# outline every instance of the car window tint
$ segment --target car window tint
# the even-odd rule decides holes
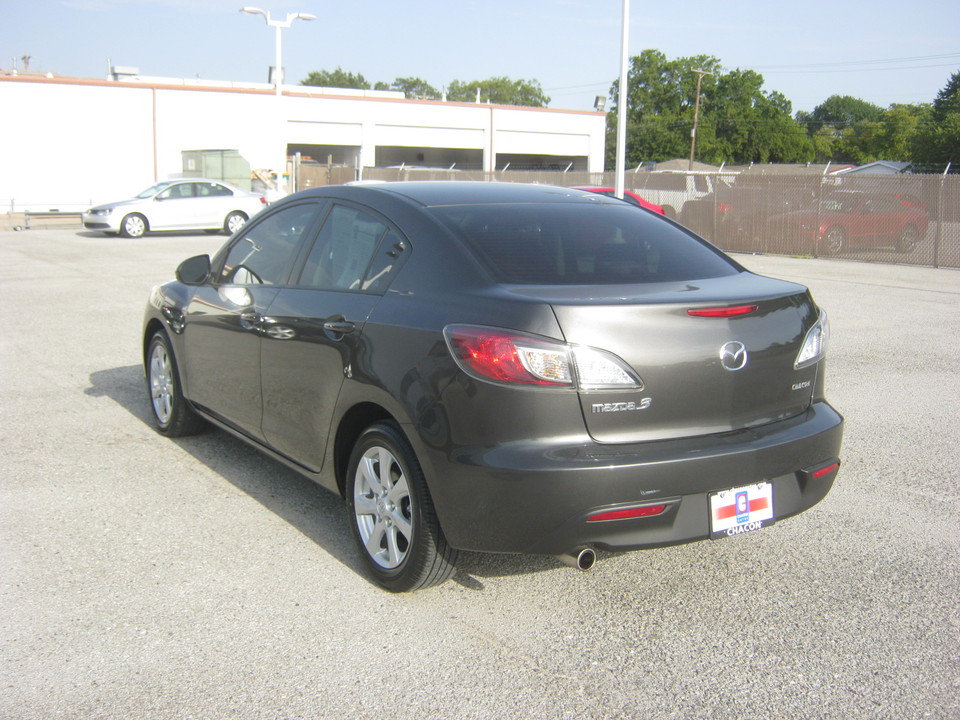
[[[195,195],[199,197],[209,197],[232,196],[232,191],[228,188],[217,183],[194,183],[195,189]]]
[[[528,284],[633,284],[693,280],[737,274],[739,267],[709,245],[653,214],[639,212],[627,206],[587,206],[580,204],[531,204],[527,205],[485,205],[440,207],[433,210],[455,229],[501,282]]]
[[[374,256],[363,282],[362,289],[374,293],[381,293],[385,292],[396,270],[403,261],[408,248],[406,241],[391,229],[383,239],[380,246]]]
[[[363,282],[375,250],[388,229],[386,224],[362,210],[341,205],[335,205],[326,219],[301,273],[299,284],[324,289],[353,290],[366,290],[370,285]],[[377,279],[371,278],[371,282],[377,284]]]
[[[871,211],[875,213],[884,213],[897,212],[903,210],[904,206],[893,198],[885,197],[874,198],[871,208]]]
[[[267,216],[247,229],[235,242],[229,251],[220,276],[221,282],[237,284],[280,284],[285,282],[295,251],[304,232],[310,225],[317,211],[316,203],[305,203],[286,207]]]
[[[193,195],[193,183],[181,183],[171,186],[159,194],[158,198],[162,200],[180,199],[192,197]]]

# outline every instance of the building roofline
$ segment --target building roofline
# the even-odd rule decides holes
[[[270,84],[236,83],[229,81],[193,80],[174,81],[144,80],[129,81],[57,76],[45,76],[10,74],[0,74],[0,81],[41,84],[54,84],[90,87],[99,87],[233,93],[239,94],[272,95],[276,92]],[[282,91],[283,96],[292,97],[428,105],[444,107],[477,108],[599,116],[606,116],[605,112],[583,110],[461,102],[347,94],[322,92],[325,88],[314,91],[305,90],[311,86],[294,86],[284,85]]]

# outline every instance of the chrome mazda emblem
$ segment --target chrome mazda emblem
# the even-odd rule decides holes
[[[729,371],[736,371],[744,368],[748,360],[748,354],[745,345],[738,341],[732,341],[722,345],[719,355],[723,368]]]

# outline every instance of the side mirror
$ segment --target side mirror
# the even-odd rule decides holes
[[[211,263],[209,255],[199,255],[187,259],[180,264],[176,270],[176,277],[179,282],[188,285],[201,285],[208,279],[211,268]]]

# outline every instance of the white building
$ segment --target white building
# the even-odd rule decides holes
[[[603,113],[403,99],[402,93],[285,86],[279,98],[271,85],[135,78],[119,81],[0,74],[0,212],[55,206],[64,211],[128,196],[159,180],[190,174],[198,151],[230,150],[251,168],[285,172],[287,158],[296,154],[353,168],[361,177],[363,168],[412,165],[489,171],[535,167],[603,172],[605,121]]]

